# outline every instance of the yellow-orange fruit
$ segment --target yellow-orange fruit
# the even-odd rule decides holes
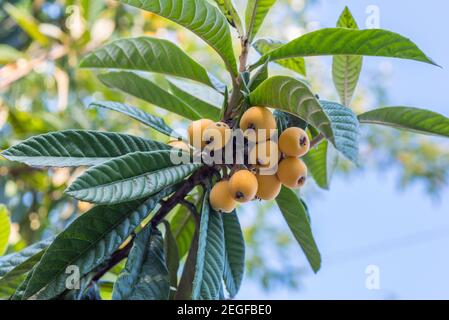
[[[171,140],[173,141],[169,141],[168,144],[169,145],[175,149],[180,149],[189,152],[190,150],[190,149],[187,143],[183,141],[177,140]]]
[[[271,130],[275,130],[277,128],[276,121],[271,111],[267,108],[258,106],[254,106],[245,111],[240,120],[239,126],[249,140],[254,142],[267,140],[270,139],[271,134]],[[258,130],[266,129],[265,135],[258,134]]]
[[[223,180],[215,184],[210,193],[209,200],[211,207],[216,211],[228,213],[233,211],[235,208],[237,203],[236,202],[231,195],[229,187],[229,181]]]
[[[279,138],[279,147],[282,153],[283,153],[287,156],[294,157],[300,157],[305,155],[309,151],[310,145],[310,141],[307,134],[303,129],[296,127],[290,127],[283,131]]]
[[[223,148],[229,141],[231,137],[232,133],[231,129],[229,127],[226,123],[220,122],[216,122],[206,127],[203,134],[203,139],[205,142],[205,147],[210,150],[219,150]]]
[[[232,175],[231,179],[229,181],[229,189],[232,197],[237,201],[243,203],[252,200],[256,196],[257,190],[258,185],[256,176],[251,172],[247,170],[240,170]]]
[[[276,142],[269,140],[258,143],[254,146],[250,152],[249,157],[249,163],[257,166],[270,167],[274,167],[278,162],[280,158],[280,154],[278,146]]]
[[[257,197],[263,200],[272,200],[276,198],[279,193],[281,189],[282,185],[278,178],[276,174],[270,175],[259,175],[261,174],[257,175],[258,187],[257,194],[256,192],[256,197]]]
[[[208,119],[201,119],[192,122],[187,129],[189,138],[189,143],[196,148],[200,149],[204,149],[205,143],[202,138],[205,130],[208,126],[214,123],[212,120]]]
[[[291,188],[297,188],[301,187],[305,184],[307,176],[307,168],[303,161],[297,158],[293,157],[287,157],[280,161],[278,168],[277,175],[281,183],[285,186]]]

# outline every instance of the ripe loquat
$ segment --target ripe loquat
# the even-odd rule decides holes
[[[213,120],[207,119],[201,119],[192,122],[187,129],[189,138],[189,143],[195,148],[199,149],[203,149],[205,145],[205,143],[202,138],[205,130],[208,126],[214,124]]]
[[[207,126],[203,133],[203,139],[207,148],[210,150],[219,150],[223,148],[229,141],[231,137],[232,133],[229,127],[226,123],[221,122],[217,122]]]
[[[249,140],[254,142],[268,140],[271,136],[271,130],[275,130],[277,128],[276,121],[271,111],[267,108],[258,106],[254,106],[245,111],[240,120],[240,128],[245,134],[245,135]],[[264,136],[259,137],[258,131],[263,129],[267,130],[266,131]]]
[[[302,187],[305,183],[307,176],[307,168],[303,161],[295,157],[287,157],[280,161],[278,168],[277,175],[281,183],[287,187],[292,188],[297,188]]]
[[[310,141],[307,134],[303,129],[296,127],[290,127],[283,131],[279,138],[279,147],[282,152],[287,156],[292,157],[300,157],[304,155],[309,151],[310,145]]]
[[[278,146],[276,142],[269,140],[258,143],[254,146],[250,152],[249,157],[249,163],[257,166],[270,167],[274,167],[278,162],[280,158],[280,154]]]
[[[276,174],[272,175],[259,175],[261,174],[257,175],[258,187],[256,195],[256,197],[261,199],[264,200],[272,200],[276,198],[279,193],[281,189],[282,185],[278,178]]]
[[[209,199],[211,207],[216,211],[228,213],[232,212],[235,208],[237,203],[236,202],[231,195],[229,185],[229,181],[223,180],[215,184],[210,193]]]
[[[256,176],[251,172],[247,170],[240,170],[234,173],[229,181],[229,187],[231,195],[235,200],[241,203],[247,202],[253,199],[257,192],[258,185]]]

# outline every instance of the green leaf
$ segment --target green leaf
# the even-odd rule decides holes
[[[25,292],[24,298],[50,299],[58,295],[66,289],[65,283],[68,276],[66,272],[68,266],[74,265],[78,267],[80,276],[84,276],[103,263],[127,238],[157,204],[160,200],[174,192],[175,188],[170,187],[143,201],[134,201],[112,206],[97,206],[82,215],[57,236],[55,240],[47,249],[32,275]]]
[[[127,104],[111,101],[95,101],[88,106],[92,107],[103,108],[116,111],[124,114],[168,136],[172,134],[173,130],[166,124],[162,118],[149,114],[145,112],[140,109]]]
[[[306,84],[293,78],[284,76],[275,76],[267,79],[254,90],[249,96],[252,105],[258,105],[278,109],[292,114],[302,119],[317,128],[328,139],[334,142],[334,137],[331,125],[330,120],[317,99]]]
[[[386,107],[366,112],[358,116],[360,123],[382,125],[404,130],[425,134],[436,135],[445,137],[449,137],[449,118],[435,112],[423,109],[408,107]]]
[[[139,0],[120,0],[120,2],[149,11],[166,18],[185,27],[193,32],[206,42],[221,56],[230,72],[235,76],[237,75],[237,67],[232,45],[231,34],[226,19],[218,9],[206,1],[202,0],[172,0],[168,1],[150,0],[143,1]]]
[[[276,0],[248,0],[245,14],[245,18],[248,41],[249,40],[250,44],[254,38],[259,30],[266,16],[273,5],[275,4]]]
[[[310,173],[319,187],[328,190],[329,188],[330,172],[328,164],[328,150],[329,146],[327,140],[325,140],[314,147],[310,149],[308,153],[303,158],[304,161]]]
[[[222,215],[216,212],[211,209],[208,201],[209,197],[209,192],[207,192],[204,197],[202,208],[199,232],[199,238],[197,255],[196,259],[195,274],[193,282],[192,297],[193,300],[214,300],[218,299],[224,270],[225,245],[223,225]]]
[[[16,61],[17,60],[24,57],[24,54],[13,47],[5,44],[0,44],[0,65],[5,64]]]
[[[171,230],[170,222],[163,220],[164,225],[165,229],[164,244],[165,260],[169,275],[170,281],[170,287],[176,288],[178,284],[178,277],[177,277],[179,266],[179,259],[180,261],[179,253],[177,245],[176,240]],[[174,296],[174,292],[170,292],[170,297]]]
[[[180,259],[182,259],[187,253],[191,245],[195,230],[195,222],[193,217],[189,211],[184,206],[180,206],[174,215],[170,222],[171,229],[174,237],[175,237],[178,249]]]
[[[267,62],[258,69],[251,78],[251,79],[248,85],[249,89],[250,92],[255,90],[261,83],[267,79],[269,75],[268,68],[268,62]]]
[[[236,213],[235,211],[231,213],[223,215],[223,226],[225,241],[225,263],[223,277],[227,289],[232,299],[238,292],[243,278],[245,266],[245,244],[240,224]]]
[[[244,33],[242,23],[239,15],[234,5],[232,0],[215,0],[215,2],[220,10],[226,18],[228,21],[238,32],[241,36]]]
[[[277,109],[275,110],[274,110],[273,114],[276,120],[278,132],[279,137],[284,130],[285,130],[290,127],[297,127],[301,128],[305,130],[307,127],[307,122],[306,122],[300,118],[290,113],[288,113]]]
[[[284,45],[264,55],[252,68],[263,63],[267,59],[271,61],[295,57],[317,56],[330,55],[350,55],[387,57],[414,60],[435,65],[437,64],[428,57],[412,42],[408,39],[396,33],[380,29],[358,30],[343,28],[325,28],[304,35],[291,41]]]
[[[27,12],[14,6],[8,2],[3,3],[3,8],[29,36],[35,40],[42,46],[46,46],[49,44],[49,40],[39,29],[39,25],[38,21],[36,21],[34,17]]]
[[[220,119],[220,114],[221,110],[214,105],[201,99],[201,93],[197,95],[198,86],[192,85],[185,82],[178,81],[174,80],[169,81],[170,88],[173,94],[192,108],[199,112],[204,118],[211,119],[217,121]],[[199,88],[204,94],[206,90],[203,88]]]
[[[206,70],[177,46],[171,42],[166,40],[148,37],[140,37],[117,40],[87,55],[81,62],[80,66],[86,68],[116,69],[153,72],[185,78],[193,80],[215,88],[214,83],[210,78]]]
[[[358,82],[363,62],[363,57],[359,56],[343,55],[333,56],[332,76],[334,84],[339,94],[341,103],[346,106],[350,105],[354,93]],[[357,24],[351,13],[346,6],[337,23],[337,27],[343,28],[358,29]]]
[[[165,151],[141,152],[135,152],[109,161],[88,169],[69,186],[65,192],[69,195],[79,200],[101,204],[113,204],[143,198],[156,193],[166,187],[178,183],[202,165],[190,163],[177,165],[173,164],[170,155],[171,151],[163,150]]]
[[[67,130],[44,134],[32,137],[0,153],[9,160],[21,162],[31,166],[53,166],[57,167],[86,166],[96,165],[112,159],[132,152],[141,151],[168,150],[170,147],[162,143],[126,134],[93,131],[75,130]]]
[[[117,280],[114,286],[112,300],[167,300],[169,296],[170,285],[168,271],[165,262],[162,236],[159,230],[150,228],[152,226],[148,226],[137,234],[125,266]]]
[[[334,136],[333,143],[336,149],[342,153],[347,158],[357,164],[359,148],[359,123],[356,115],[352,111],[351,109],[334,102],[330,102],[321,100],[320,102],[323,108],[331,122],[332,131]]]
[[[276,201],[287,223],[295,238],[301,247],[315,274],[320,269],[321,263],[321,257],[314,239],[305,207],[298,198],[295,192],[283,186],[280,193],[276,199]]]
[[[162,108],[175,113],[191,120],[197,120],[203,118],[201,114],[197,110],[185,103],[180,99],[158,86],[149,80],[131,72],[112,72],[110,73],[102,74],[97,77],[107,86],[111,88],[115,88],[143,100]]]
[[[9,212],[5,205],[1,204],[0,205],[0,256],[1,256],[5,253],[9,243],[9,238],[11,230],[11,224],[9,216]]]
[[[301,75],[306,77],[306,69],[305,60],[302,56],[297,58],[290,58],[277,60],[276,63]],[[253,45],[253,46],[259,54],[263,55],[267,54],[273,50],[278,48],[285,44],[286,42],[279,40],[271,39],[267,38],[263,38],[257,40]]]

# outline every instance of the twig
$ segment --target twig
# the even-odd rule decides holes
[[[324,139],[324,135],[321,133],[319,134],[314,138],[312,140],[310,144],[310,148],[312,148],[319,144]]]

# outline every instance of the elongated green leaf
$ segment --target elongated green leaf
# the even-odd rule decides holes
[[[334,102],[330,102],[321,100],[320,102],[323,108],[331,122],[332,131],[334,136],[334,146],[339,151],[347,158],[357,164],[359,148],[359,123],[356,115],[352,111],[351,109]]]
[[[170,151],[155,151],[153,152],[135,152],[109,161],[97,166],[88,169],[67,188],[66,193],[80,200],[90,202],[101,204],[110,204],[123,202],[143,198],[156,193],[166,187],[178,183],[202,165],[192,163],[176,165],[171,161]]]
[[[10,233],[11,229],[11,225],[9,216],[9,212],[4,204],[0,204],[0,256],[2,256],[5,252],[8,246]]]
[[[178,249],[180,259],[182,259],[187,253],[189,249],[194,235],[195,229],[195,222],[193,217],[189,211],[183,206],[180,206],[174,215],[170,222],[171,229],[174,237],[175,237]]]
[[[112,88],[116,88],[124,92],[162,108],[175,113],[191,120],[197,120],[202,118],[202,115],[192,107],[185,103],[180,99],[158,86],[151,81],[136,74],[129,72],[112,72],[110,73],[102,74],[97,77],[107,86]]]
[[[16,22],[30,37],[37,41],[40,45],[45,46],[49,45],[49,40],[39,29],[39,24],[34,18],[34,17],[27,12],[22,9],[13,6],[10,2],[6,2],[2,4],[3,8]]]
[[[170,285],[169,280],[169,276],[165,261],[162,236],[159,230],[150,228],[152,226],[148,226],[137,235],[125,266],[117,280],[114,286],[112,300],[164,300],[168,299]]]
[[[329,181],[330,171],[328,165],[328,151],[329,145],[326,139],[315,147],[310,149],[307,155],[303,157],[303,159],[308,168],[308,172],[311,174],[318,186],[324,189],[329,189]]]
[[[148,37],[137,37],[139,38],[120,39],[92,52],[82,60],[80,66],[88,68],[117,69],[154,72],[169,75],[176,76],[193,80],[214,87],[214,85],[205,69],[185,53],[176,45],[166,40]]]
[[[414,132],[418,133],[435,135],[449,137],[449,118],[435,112],[423,109],[408,107],[386,107],[384,108],[376,109],[362,114],[358,116],[360,123],[373,124],[382,125]]]
[[[237,30],[240,35],[243,35],[244,31],[243,30],[243,26],[239,15],[234,5],[232,0],[215,0],[215,2],[223,14],[231,25]]]
[[[179,259],[180,261],[179,253],[177,245],[176,240],[171,230],[170,222],[163,220],[165,232],[164,241],[164,248],[166,265],[168,270],[170,281],[170,287],[176,288],[178,283],[178,275],[177,277],[179,266]],[[172,290],[170,293],[170,297],[174,297],[174,293]]]
[[[275,4],[276,0],[248,0],[245,15],[246,28],[247,32],[247,36],[250,42],[254,39],[271,7]]]
[[[198,95],[195,94],[195,89],[198,89],[198,86],[191,85],[184,82],[181,85],[181,81],[176,81],[170,80],[169,83],[172,93],[198,112],[205,118],[214,120],[218,121],[220,117],[220,109],[214,105],[201,99]],[[205,91],[203,87],[199,90]]]
[[[295,193],[295,192],[285,187],[282,187],[281,191],[276,200],[277,203],[287,223],[295,238],[301,247],[312,268],[315,273],[320,269],[321,263],[321,257],[311,231],[310,225],[306,210],[304,206]]]
[[[185,27],[193,32],[209,44],[223,59],[228,69],[233,75],[237,75],[237,70],[235,57],[233,51],[230,31],[226,19],[216,7],[204,0],[172,0],[168,1],[150,0],[143,1],[139,0],[120,0],[120,2],[149,11],[166,18]]]
[[[231,298],[233,298],[238,292],[243,278],[245,265],[245,244],[241,227],[235,210],[233,213],[223,215],[223,226],[225,241],[225,264],[223,276],[224,282]]]
[[[31,166],[53,166],[57,167],[86,166],[96,165],[112,159],[132,152],[139,151],[169,150],[169,146],[155,141],[125,134],[92,131],[76,130],[68,130],[49,133],[32,137],[2,152],[2,156],[12,161],[18,161]]]
[[[139,121],[144,124],[164,134],[169,136],[172,134],[173,130],[166,124],[162,118],[149,114],[135,107],[122,103],[111,101],[98,101],[90,104],[91,107],[103,108],[116,111],[124,114],[129,116],[134,119]]]
[[[437,64],[428,57],[410,40],[396,33],[380,29],[358,30],[343,28],[327,28],[309,33],[295,39],[263,56],[253,67],[262,63],[267,59],[271,61],[294,57],[318,56],[329,55],[344,55],[375,56],[408,59],[436,65]]]
[[[202,208],[199,235],[198,249],[196,259],[195,274],[193,282],[192,297],[193,300],[213,300],[218,299],[224,270],[225,245],[222,216],[220,213],[216,212],[211,209],[208,201],[209,197],[208,191],[204,197]]]
[[[269,75],[268,68],[268,61],[263,65],[255,72],[250,81],[248,85],[249,89],[249,91],[254,91],[261,83],[267,79]]]
[[[363,56],[338,55],[333,57],[332,75],[334,84],[339,94],[341,103],[346,106],[350,105],[353,95],[357,85],[363,62]],[[346,6],[337,23],[337,27],[353,29],[358,29],[357,24],[351,13]]]
[[[330,121],[319,102],[306,84],[293,78],[284,76],[275,76],[267,79],[252,92],[249,97],[252,105],[258,105],[278,109],[292,114],[306,121],[318,129],[327,138],[334,141],[334,137]]]
[[[290,58],[277,60],[276,63],[301,75],[306,76],[306,70],[305,59],[302,57],[298,57],[296,58]],[[284,41],[266,38],[258,39],[253,45],[256,50],[262,55],[268,54],[271,51],[280,47],[286,43]]]
[[[67,266],[75,266],[79,268],[79,273],[81,277],[87,274],[100,265],[119,247],[157,204],[163,198],[173,193],[174,188],[170,187],[144,201],[135,201],[112,206],[98,206],[83,214],[58,235],[53,243],[48,247],[41,260],[34,271],[24,294],[25,299],[32,297],[40,299],[49,299],[56,296],[66,289],[66,278],[71,275],[66,273]]]

